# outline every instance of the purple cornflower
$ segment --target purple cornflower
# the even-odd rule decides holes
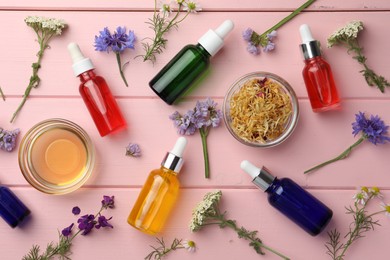
[[[109,223],[107,222],[113,218],[111,217],[108,219],[106,219],[106,217],[102,215],[98,217],[98,223],[95,227],[96,229],[100,229],[100,227],[108,227],[113,228],[113,226]]]
[[[356,147],[360,144],[365,140],[367,140],[375,145],[378,144],[385,144],[386,142],[390,142],[390,137],[385,135],[389,132],[387,131],[389,127],[385,124],[378,115],[375,116],[371,115],[370,119],[366,119],[364,112],[360,112],[357,114],[355,114],[355,122],[352,123],[353,133],[355,137],[358,133],[362,132],[362,136],[352,145],[342,153],[338,156],[332,159],[320,164],[305,171],[304,173],[307,173],[339,160],[344,159],[351,153],[352,149]]]
[[[263,49],[264,52],[268,52],[274,50],[275,46],[275,44],[273,42],[269,41],[268,43]]]
[[[114,208],[114,196],[108,196],[104,195],[103,198],[102,202],[101,200],[102,206],[102,207],[107,209],[108,208]]]
[[[87,235],[94,227],[97,222],[95,220],[95,216],[91,214],[87,214],[79,218],[77,222],[79,223],[78,228],[84,232],[80,233],[83,235]]]
[[[222,118],[222,111],[216,108],[217,104],[210,98],[208,98],[204,101],[198,101],[194,109],[188,110],[186,114],[182,115],[177,111],[168,117],[174,122],[174,126],[177,128],[177,132],[181,135],[191,135],[195,133],[197,129],[199,130],[202,140],[203,149],[204,153],[205,169],[205,174],[206,178],[209,178],[209,162],[207,148],[207,144],[206,140],[211,127],[217,127],[220,125]]]
[[[4,150],[5,151],[10,152],[15,148],[16,144],[16,139],[19,133],[20,133],[20,129],[16,129],[11,131],[5,130],[1,128],[0,129],[0,149]]]
[[[72,233],[72,229],[74,225],[74,223],[71,224],[71,225],[63,229],[61,233],[62,233],[63,236],[67,237]]]
[[[81,211],[81,209],[77,206],[76,206],[72,208],[72,213],[75,215],[79,215]]]
[[[378,116],[371,115],[370,119],[366,119],[364,112],[358,112],[360,113],[355,115],[356,121],[352,123],[353,133],[355,137],[360,131],[367,140],[375,145],[378,144],[383,144],[387,141],[390,141],[390,137],[386,136],[389,126],[384,123]]]
[[[130,143],[126,148],[126,154],[125,154],[126,156],[139,157],[141,156],[141,150],[138,144],[132,143]]]
[[[130,30],[128,34],[126,32],[126,28],[119,25],[113,35],[106,26],[102,31],[99,32],[99,36],[95,36],[95,41],[94,46],[96,51],[106,51],[108,54],[111,49],[116,55],[116,56],[121,76],[126,86],[129,86],[123,72],[123,69],[126,64],[122,65],[120,55],[123,51],[129,48],[134,50],[134,43],[136,39],[134,32]]]

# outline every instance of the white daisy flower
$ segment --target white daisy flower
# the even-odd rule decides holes
[[[380,207],[385,211],[385,215],[390,218],[390,204],[386,204],[382,202],[381,204],[380,202]]]
[[[194,241],[190,240],[185,240],[182,242],[182,246],[183,245],[185,249],[187,249],[188,252],[195,252],[196,250],[196,243]]]
[[[198,1],[187,1],[189,2],[184,2],[183,5],[183,10],[191,13],[196,13],[202,10],[202,9],[199,3],[196,2]]]

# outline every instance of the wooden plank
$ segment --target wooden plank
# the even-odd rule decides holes
[[[71,61],[66,47],[68,43],[74,41],[79,43],[85,55],[92,59],[97,69],[97,73],[105,77],[109,83],[114,94],[120,96],[155,97],[154,92],[148,87],[148,83],[157,72],[186,44],[193,43],[210,28],[216,28],[224,19],[232,19],[236,24],[235,29],[227,39],[225,47],[212,59],[210,69],[197,88],[191,92],[191,96],[197,98],[206,96],[223,97],[232,83],[241,76],[254,71],[268,71],[279,75],[291,84],[299,97],[308,97],[301,73],[304,66],[299,48],[300,40],[298,29],[301,24],[309,23],[312,28],[314,37],[321,41],[324,47],[327,38],[335,29],[354,19],[361,19],[366,24],[366,31],[362,32],[361,43],[368,58],[368,64],[378,73],[389,79],[390,66],[384,57],[390,56],[389,41],[383,32],[390,21],[390,16],[385,12],[343,13],[345,12],[319,13],[304,13],[280,29],[276,42],[277,46],[274,53],[263,53],[255,58],[246,51],[246,43],[242,40],[241,32],[248,27],[252,27],[259,31],[264,31],[284,17],[284,13],[209,13],[205,13],[188,18],[180,27],[178,31],[173,31],[167,35],[168,39],[167,49],[158,58],[158,62],[153,66],[150,62],[143,63],[140,58],[133,58],[143,53],[139,40],[152,35],[144,22],[150,17],[149,13],[136,12],[138,13],[118,12],[114,16],[109,12],[99,13],[99,21],[95,21],[96,12],[0,12],[3,19],[14,25],[3,28],[4,35],[12,35],[12,48],[19,51],[7,51],[2,54],[1,64],[6,67],[1,80],[1,85],[5,94],[11,98],[16,96],[20,97],[24,92],[31,75],[31,63],[35,61],[38,46],[34,41],[34,33],[22,20],[28,15],[46,15],[64,18],[69,24],[69,29],[59,38],[54,38],[44,56],[39,74],[42,80],[40,87],[31,91],[31,96],[78,96],[79,79],[75,78],[71,69]],[[338,47],[328,49],[323,47],[324,54],[331,65],[340,94],[344,98],[390,98],[390,90],[382,95],[377,89],[368,87],[359,71],[363,68],[347,54],[346,48]],[[135,51],[125,51],[122,61],[131,61],[124,71],[130,85],[127,89],[120,77],[114,54],[95,52],[93,46],[94,36],[106,26],[112,29],[119,25],[124,25],[134,30],[138,38]],[[3,49],[9,49],[9,42],[4,41],[0,44]],[[260,18],[263,21],[260,26],[257,22]],[[78,22],[83,20],[83,26]],[[376,39],[374,44],[371,39]],[[18,30],[18,34],[12,33]]]
[[[5,0],[0,0],[0,9],[7,10],[7,9],[18,10],[28,9],[33,10],[110,10],[114,11],[121,10],[130,10],[135,11],[146,10],[150,11],[154,9],[154,0],[131,0],[133,1],[117,0],[96,1],[90,0],[78,1],[74,0],[66,1],[61,1],[39,0],[32,2],[27,0],[10,2]],[[291,11],[305,2],[304,0],[296,1],[292,1],[276,0],[272,1],[260,0],[244,0],[238,1],[236,0],[227,2],[220,0],[212,1],[198,1],[201,5],[204,11],[232,11],[275,10]],[[342,1],[331,0],[327,1],[318,1],[312,4],[310,9],[322,11],[355,10],[389,10],[390,6],[388,1],[378,0],[348,0]]]
[[[147,245],[155,245],[154,237],[146,235],[130,227],[126,222],[127,217],[138,194],[139,189],[98,189],[84,190],[65,196],[55,196],[45,195],[30,189],[18,188],[12,190],[32,209],[32,218],[21,227],[12,230],[2,221],[0,221],[0,233],[3,237],[0,247],[3,259],[20,259],[34,243],[44,248],[48,242],[57,240],[57,231],[77,220],[77,216],[73,216],[71,212],[72,207],[79,206],[82,210],[81,214],[94,214],[99,206],[102,195],[114,195],[116,200],[116,208],[103,213],[107,217],[113,216],[111,222],[115,228],[111,230],[95,230],[86,236],[76,237],[74,241],[72,259],[89,259],[93,255],[95,259],[106,259],[115,255],[115,259],[126,259],[130,255],[135,259],[143,259],[152,249]],[[353,217],[346,215],[344,207],[353,204],[351,197],[356,192],[352,190],[344,191],[333,190],[309,191],[330,207],[334,213],[333,219],[323,233],[315,237],[310,236],[269,205],[265,194],[258,190],[223,190],[223,195],[220,206],[221,211],[227,210],[227,218],[236,219],[238,224],[252,230],[257,230],[264,243],[280,251],[293,259],[308,260],[313,259],[313,254],[317,260],[330,259],[325,253],[324,243],[328,240],[326,232],[337,227],[344,235]],[[221,258],[236,259],[244,257],[249,260],[262,258],[249,247],[247,242],[239,239],[233,231],[228,229],[221,230],[215,226],[210,226],[196,233],[191,233],[188,228],[192,210],[209,189],[184,189],[163,231],[158,237],[163,237],[168,244],[175,238],[193,239],[197,244],[198,250],[193,254],[180,250],[171,254],[168,259],[217,259]],[[346,256],[350,259],[367,259],[386,251],[386,241],[390,227],[388,220],[383,214],[375,217],[382,225],[369,233],[356,244],[352,245]],[[370,213],[379,210],[378,201],[372,201],[372,205],[368,209]],[[268,252],[264,259],[281,259]],[[389,198],[390,192],[384,191],[385,198]]]
[[[349,158],[335,163],[307,176],[303,174],[304,170],[338,155],[358,139],[352,136],[351,124],[354,120],[354,114],[362,111],[368,114],[378,114],[388,124],[390,120],[390,115],[383,112],[390,110],[390,103],[386,100],[344,100],[342,111],[324,114],[313,113],[307,100],[300,100],[301,112],[297,128],[289,139],[277,147],[262,149],[245,146],[234,139],[224,126],[211,130],[208,140],[210,158],[211,180],[204,179],[203,158],[201,140],[199,134],[188,137],[189,144],[185,154],[186,163],[180,175],[183,187],[253,187],[250,179],[239,167],[241,161],[247,159],[260,167],[263,163],[279,177],[290,177],[302,185],[312,187],[335,187],[378,186],[390,188],[388,174],[390,145],[379,145],[375,146],[368,142],[362,144],[353,151]],[[118,99],[129,126],[127,130],[104,138],[100,137],[81,99],[77,98],[51,99],[33,98],[27,102],[15,124],[11,125],[2,120],[1,125],[5,128],[21,127],[21,138],[30,127],[42,120],[59,117],[73,121],[83,127],[90,135],[95,144],[97,153],[96,171],[87,184],[94,187],[115,186],[139,186],[143,184],[149,172],[153,169],[158,168],[166,152],[170,150],[178,136],[168,116],[177,110],[183,113],[195,106],[195,101],[184,102],[175,107],[168,106],[159,99]],[[6,184],[27,185],[17,166],[17,152],[9,153],[2,152],[2,165],[0,169],[0,180]],[[140,158],[125,157],[125,148],[129,142],[139,143],[144,155]],[[8,120],[17,103],[13,99],[1,104],[0,117]],[[222,99],[216,99],[220,108],[222,103]]]

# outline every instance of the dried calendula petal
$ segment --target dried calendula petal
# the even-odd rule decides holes
[[[234,132],[239,136],[246,141],[264,143],[271,141],[277,138],[283,133],[292,113],[292,106],[290,98],[284,91],[282,86],[277,82],[268,78],[262,79],[253,79],[246,81],[243,85],[232,97],[230,101],[230,116],[232,119],[231,125]]]

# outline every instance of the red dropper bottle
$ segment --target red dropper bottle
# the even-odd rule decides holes
[[[311,34],[310,28],[306,23],[300,26],[300,32],[303,43],[300,45],[305,61],[305,66],[302,72],[311,105],[314,112],[320,112],[337,109],[340,107],[340,101],[330,66],[323,58],[321,53],[319,41],[314,40]]]
[[[123,128],[126,126],[126,122],[104,78],[95,74],[93,65],[90,59],[85,57],[76,43],[69,43],[68,48],[73,61],[72,67],[75,75],[79,77],[81,82],[79,89],[79,91],[88,109],[99,132],[102,137],[108,134]]]

